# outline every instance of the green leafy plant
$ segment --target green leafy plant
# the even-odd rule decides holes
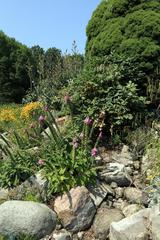
[[[160,87],[159,82],[160,70],[159,72],[160,60],[159,54],[160,50],[160,42],[159,38],[160,28],[160,15],[159,0],[150,0],[146,1],[140,0],[135,1],[125,0],[110,0],[106,1],[101,1],[100,3],[94,12],[87,26],[87,34],[86,55],[87,59],[101,57],[101,64],[104,64],[104,56],[111,56],[112,60],[112,64],[114,64],[114,60],[113,56],[119,56],[127,60],[127,64],[123,59],[124,64],[123,79],[127,82],[134,80],[142,96],[147,96],[147,99],[153,104],[152,106],[156,107],[160,98]]]
[[[7,157],[3,160],[0,163],[0,177],[1,175],[0,182],[0,187],[9,188],[15,187],[24,181],[28,178],[35,173],[36,169],[38,169],[37,164],[36,157],[31,154],[27,151],[18,149],[13,151],[9,150],[10,149],[6,147],[5,150],[3,147],[3,150],[6,154]]]
[[[117,134],[122,131],[124,126],[129,126],[134,128],[139,126],[144,120],[146,116],[145,108],[146,104],[146,98],[140,95],[137,85],[132,81],[127,82],[123,79],[123,75],[122,71],[123,67],[120,63],[115,62],[114,64],[111,64],[110,59],[106,56],[104,64],[100,64],[101,59],[97,58],[92,60],[88,60],[88,62],[84,69],[83,73],[80,75],[69,85],[68,90],[71,95],[72,95],[76,111],[78,108],[78,113],[81,119],[82,118],[87,115],[96,117],[98,118],[100,112],[103,111],[105,112],[105,121],[107,134],[112,136],[115,134]]]
[[[93,143],[91,142],[93,132],[98,122],[93,122],[88,116],[84,121],[84,125],[81,133],[75,132],[71,135],[63,134],[59,128],[54,117],[51,112],[48,112],[54,124],[49,124],[44,118],[43,123],[47,125],[50,130],[50,135],[46,134],[47,138],[47,142],[43,144],[41,151],[42,152],[41,159],[39,159],[39,163],[43,170],[44,177],[48,179],[48,194],[57,193],[62,193],[65,191],[69,191],[72,187],[86,185],[94,180],[96,175],[96,167],[94,158],[98,153],[97,146],[101,138],[102,133],[100,132],[96,141],[93,148],[91,147]],[[71,99],[67,95],[67,99],[66,103],[68,104]],[[71,121],[74,127],[74,121],[73,117]]]

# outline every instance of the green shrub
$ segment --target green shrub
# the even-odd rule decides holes
[[[87,59],[92,58],[100,57],[103,65],[105,56],[110,56],[114,65],[115,56],[119,55],[124,68],[123,74],[123,79],[126,83],[133,79],[134,75],[134,81],[142,96],[146,96],[153,106],[157,107],[160,97],[160,85],[159,83],[160,73],[159,69],[160,63],[160,11],[159,0],[118,0],[110,0],[108,1],[102,1],[94,12],[91,19],[88,24],[87,29],[87,34],[86,55]],[[126,60],[127,60],[130,65],[126,66]]]
[[[88,61],[82,74],[80,75],[69,85],[68,90],[73,98],[73,102],[75,105],[75,112],[78,108],[78,112],[81,118],[83,118],[87,115],[93,117],[98,117],[101,112],[105,112],[105,117],[106,131],[111,132],[111,135],[117,131],[121,131],[123,128],[123,126],[130,126],[137,127],[141,122],[140,118],[144,120],[146,116],[145,107],[146,102],[146,98],[140,95],[138,87],[136,83],[132,80],[126,82],[123,78],[124,74],[124,68],[122,64],[117,62],[111,64],[110,58],[105,58],[103,64],[100,64],[102,58],[98,58]],[[128,63],[126,60],[126,66]]]

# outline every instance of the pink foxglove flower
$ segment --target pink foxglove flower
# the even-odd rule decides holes
[[[38,122],[42,125],[43,125],[45,120],[45,116],[42,116],[42,115],[38,118]]]
[[[72,144],[74,149],[77,149],[79,145],[78,140],[77,138],[73,138],[73,140]]]
[[[45,106],[44,107],[44,111],[47,111],[45,112],[49,111],[49,107],[47,105]]]
[[[92,119],[88,117],[86,117],[84,121],[85,124],[89,126],[92,125]]]
[[[43,166],[44,164],[44,160],[43,159],[39,159],[38,161],[38,165]]]
[[[96,157],[98,153],[98,152],[97,148],[94,147],[91,151],[91,155],[94,157]]]

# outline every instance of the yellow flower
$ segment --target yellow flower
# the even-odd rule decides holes
[[[16,117],[14,111],[10,109],[2,109],[0,113],[0,121],[4,122],[2,121],[7,122],[11,122],[16,120]]]
[[[33,102],[26,104],[22,109],[21,114],[21,118],[24,119],[28,120],[33,114],[35,110],[36,111],[42,108],[42,103],[38,102]]]

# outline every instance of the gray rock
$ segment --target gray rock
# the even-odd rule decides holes
[[[111,182],[110,186],[112,189],[116,189],[118,186],[116,182]]]
[[[43,204],[33,202],[21,201],[8,201],[0,205],[0,234],[4,235],[8,235],[17,236],[20,234],[33,235],[38,238],[41,238],[49,234],[55,229],[56,223],[56,214],[50,209],[45,205]]]
[[[90,193],[90,196],[94,203],[96,207],[98,207],[106,197],[108,193],[109,194],[114,194],[112,188],[111,190],[110,186],[104,183],[96,182],[98,183],[94,186],[89,186],[88,189]]]
[[[97,213],[95,217],[93,225],[93,229],[96,239],[101,240],[106,240],[109,233],[110,224],[113,222],[119,221],[124,218],[124,217],[121,211],[117,209],[114,209],[100,208]]]
[[[123,208],[122,211],[125,217],[128,217],[134,214],[143,208],[139,205],[137,204],[132,204],[130,205],[129,205]]]
[[[130,216],[130,217],[125,218],[118,222],[113,222],[110,226],[110,240],[149,240],[148,237],[148,231],[146,227],[147,225],[147,220],[149,216],[150,210],[148,209],[144,209],[135,214]]]
[[[9,190],[7,189],[0,188],[0,203],[7,200],[9,196]]]
[[[134,163],[133,164],[135,169],[138,170],[140,169],[140,162],[138,161],[134,161]]]
[[[84,232],[78,232],[77,235],[78,240],[83,240],[84,234]]]
[[[43,200],[41,201],[46,201],[47,194],[48,182],[43,176],[41,172],[39,172],[34,176],[32,176],[29,178],[24,182],[20,185],[15,188],[10,190],[9,193],[9,195],[10,199],[17,200],[22,200],[24,199],[26,194],[29,193],[30,193],[37,197],[37,198]]]
[[[148,222],[150,228],[152,233],[151,236],[152,234],[152,239],[159,240],[160,240],[160,206],[158,205],[150,209],[149,221]]]
[[[117,200],[118,198],[122,198],[124,193],[124,188],[119,187],[115,189],[116,196]]]
[[[53,233],[52,238],[52,239],[57,240],[71,240],[72,238],[71,239],[71,234],[65,230],[63,228],[61,231]]]
[[[96,208],[91,198],[88,190],[84,187],[77,187],[72,189],[71,189],[69,193],[65,194],[61,197],[59,197],[55,199],[54,208],[57,213],[59,218],[61,221],[64,228],[74,233],[84,230],[90,227],[94,216],[96,212]]]
[[[128,206],[128,202],[127,201],[122,199],[123,198],[119,198],[118,200],[113,203],[113,207],[118,209],[123,210],[124,207]]]
[[[101,173],[100,171],[100,178],[105,180],[105,182],[109,184],[113,182],[116,182],[119,187],[126,187],[131,185],[132,181],[131,177],[129,175],[126,170],[125,166],[123,164],[115,163],[109,163],[106,167]]]
[[[28,181],[32,183],[32,185],[34,185],[38,187],[40,191],[45,192],[47,191],[48,183],[47,179],[44,177],[41,171],[39,171],[35,176],[31,176]]]
[[[125,189],[124,194],[124,195],[129,202],[135,204],[135,203],[140,204],[142,203],[142,191],[139,189],[133,187],[129,187]]]
[[[159,205],[155,206],[155,207],[142,210],[126,218],[125,218],[118,222],[113,222],[110,227],[110,240],[148,240],[152,239],[156,240],[160,240],[160,212]]]
[[[129,151],[129,147],[127,145],[123,145],[122,149],[120,150],[122,151],[103,151],[101,155],[102,155],[103,159],[104,162],[107,163],[112,162],[116,162],[122,164],[124,164],[126,166],[132,166],[133,164],[133,156],[131,152]]]
[[[121,152],[117,158],[117,162],[124,164],[126,166],[134,165],[133,164],[133,156],[131,152],[129,151],[129,147],[127,145],[123,145]]]

